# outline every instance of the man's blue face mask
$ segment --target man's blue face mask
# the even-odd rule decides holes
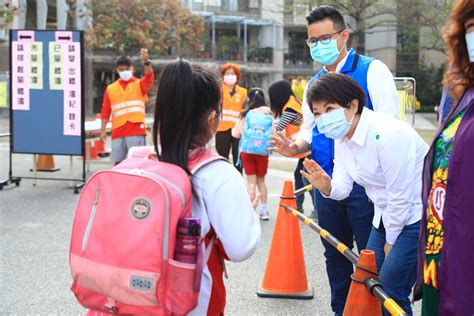
[[[337,60],[340,55],[341,51],[338,50],[337,45],[337,40],[340,36],[340,35],[335,39],[330,39],[329,42],[320,41],[310,48],[311,57],[316,61],[326,66],[333,64]]]

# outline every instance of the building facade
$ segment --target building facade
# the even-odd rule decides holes
[[[307,32],[306,18],[310,9],[307,1],[291,0],[176,0],[181,2],[183,6],[204,19],[206,27],[204,51],[184,53],[184,57],[216,73],[221,65],[227,62],[233,62],[241,65],[243,77],[242,85],[249,88],[256,87],[267,89],[272,82],[284,78],[298,82],[304,82],[320,69],[320,65],[313,62],[306,44]],[[75,29],[84,30],[92,22],[85,16],[87,0],[76,0],[71,7],[68,0],[12,0],[13,5],[21,6],[21,14],[14,19],[12,28],[51,29]],[[116,79],[114,68],[115,57],[106,52],[95,51],[86,53],[86,90],[92,92],[87,94],[86,111],[89,115],[100,112],[103,93],[106,85]],[[418,61],[418,56],[413,60],[404,59],[397,52],[397,27],[381,25],[364,34],[363,41],[366,55],[381,59],[395,75],[397,68],[397,61],[405,68]],[[0,71],[8,71],[8,34],[0,33]],[[177,56],[176,50],[170,49],[167,55],[152,56],[154,67],[158,72],[168,62]],[[348,17],[347,22],[352,27],[353,21]]]
[[[240,55],[225,55],[213,54],[218,64],[227,60],[236,62],[242,65],[247,80],[243,83],[250,87],[258,85],[265,89],[271,82],[282,78],[293,79],[308,79],[322,67],[311,59],[309,49],[305,42],[307,35],[307,24],[306,17],[309,13],[311,8],[307,1],[289,0],[183,0],[183,5],[197,14],[205,16],[213,45],[219,47],[220,39],[232,34],[239,46]],[[379,26],[364,35],[365,53],[370,56],[383,60],[394,73],[396,72],[397,50],[397,26]],[[269,58],[254,58],[254,51],[265,52]],[[352,23],[351,18],[347,18],[348,25]]]

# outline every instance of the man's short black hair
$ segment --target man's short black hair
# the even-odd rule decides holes
[[[344,108],[348,108],[351,101],[357,99],[359,104],[357,113],[360,114],[365,106],[366,101],[366,97],[363,90],[356,80],[346,75],[337,73],[327,73],[315,81],[308,90],[307,95],[307,103],[313,113],[312,102],[325,102],[338,104]]]
[[[116,67],[122,66],[126,66],[128,67],[132,66],[131,60],[127,57],[125,56],[121,56],[117,59],[116,63]]]
[[[345,29],[346,27],[345,21],[343,17],[340,12],[333,7],[327,5],[323,5],[318,7],[313,8],[311,12],[306,18],[309,25],[327,19],[331,20],[333,22],[336,29],[341,30]]]

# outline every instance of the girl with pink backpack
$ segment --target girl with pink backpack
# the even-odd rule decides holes
[[[204,267],[198,305],[189,315],[220,315],[224,312],[226,295],[223,279],[225,260],[240,262],[250,257],[257,248],[260,237],[260,226],[258,217],[247,194],[244,182],[239,172],[227,161],[219,160],[205,166],[192,176],[193,197],[192,202],[192,215],[201,219],[201,235],[205,238],[206,246],[214,235],[216,240],[206,267]],[[154,127],[154,141],[161,144],[161,153],[158,159],[179,166],[189,173],[187,166],[189,150],[198,147],[204,147],[215,136],[221,112],[221,97],[220,86],[214,75],[198,67],[192,66],[186,61],[179,60],[168,65],[163,71],[159,85]]]
[[[141,149],[114,168],[97,172],[88,180],[79,199],[73,224],[70,253],[70,263],[73,280],[72,290],[80,304],[89,309],[88,315],[223,315],[226,301],[226,293],[223,278],[226,260],[238,262],[248,259],[256,250],[260,237],[260,223],[254,209],[257,203],[250,201],[241,175],[228,161],[204,148],[216,133],[221,111],[221,93],[219,81],[210,73],[181,59],[167,65],[162,73],[158,88],[153,135],[156,154]]]

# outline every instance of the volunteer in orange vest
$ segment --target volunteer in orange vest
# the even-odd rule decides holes
[[[302,104],[296,97],[292,89],[289,81],[285,80],[280,80],[273,83],[269,88],[269,95],[271,108],[277,120],[276,131],[282,133],[285,137],[293,140],[297,139],[300,128],[303,122],[302,108]],[[311,154],[308,152],[293,156],[298,159],[298,163],[294,172],[295,186],[295,190],[303,187],[305,181],[300,172],[303,168],[303,164],[304,158]],[[303,212],[304,195],[297,196],[297,209]],[[314,210],[311,213],[311,217],[316,218]]]
[[[223,97],[222,114],[216,135],[216,149],[219,155],[228,159],[232,147],[233,164],[241,173],[242,171],[241,167],[235,165],[238,160],[239,139],[233,137],[231,131],[235,124],[239,119],[244,103],[247,98],[247,89],[240,87],[237,83],[241,77],[241,72],[238,65],[230,63],[226,63],[221,67],[220,72],[222,76],[222,93]]]
[[[100,138],[106,143],[106,126],[109,120],[112,119],[112,129],[111,133],[112,143],[111,160],[117,164],[125,159],[130,148],[136,146],[144,146],[146,134],[145,115],[145,103],[148,99],[147,94],[153,84],[154,75],[148,53],[146,49],[141,49],[140,57],[144,64],[144,76],[141,80],[133,76],[134,68],[129,58],[122,56],[116,62],[116,71],[120,78],[108,86],[104,94],[102,109],[102,125]]]

